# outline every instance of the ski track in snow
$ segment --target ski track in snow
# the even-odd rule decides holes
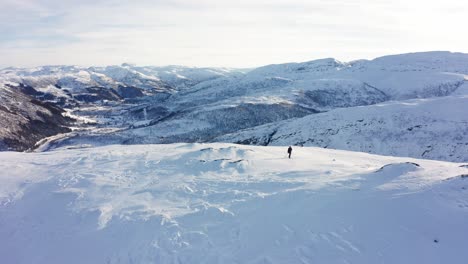
[[[287,159],[285,147],[261,147],[226,144],[175,144],[167,145],[111,146],[68,150],[64,149],[41,153],[0,152],[0,263],[367,263],[465,263],[468,254],[465,248],[468,243],[468,176],[468,169],[457,163],[379,156],[361,153],[315,148],[294,147],[292,159]]]

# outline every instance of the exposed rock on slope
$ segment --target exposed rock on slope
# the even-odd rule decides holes
[[[61,133],[69,132],[71,130],[66,126],[71,123],[71,119],[63,116],[64,110],[52,104],[39,101],[23,92],[28,89],[29,93],[34,93],[34,88],[23,86],[19,87],[7,85],[2,85],[0,88],[0,125],[2,129],[0,129],[0,150],[6,150],[23,151],[32,148],[40,139]]]

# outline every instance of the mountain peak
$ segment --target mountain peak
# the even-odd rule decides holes
[[[134,67],[137,65],[133,63],[124,62],[126,63],[122,63],[121,66],[122,67]]]

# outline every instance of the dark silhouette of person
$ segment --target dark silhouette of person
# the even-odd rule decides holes
[[[287,151],[289,155],[289,160],[291,157],[292,152],[292,148],[293,147],[289,146]]]

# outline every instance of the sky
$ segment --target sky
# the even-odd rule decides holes
[[[332,57],[342,61],[373,58],[384,55],[422,51],[442,50],[468,53],[468,43],[467,24],[468,2],[459,0],[390,0],[230,0],[135,0],[131,1],[113,0],[0,0],[0,68],[11,66],[18,67],[30,67],[42,65],[79,65],[83,66],[120,64],[126,62],[141,65],[172,65],[230,67],[252,67],[275,63],[296,62]]]

